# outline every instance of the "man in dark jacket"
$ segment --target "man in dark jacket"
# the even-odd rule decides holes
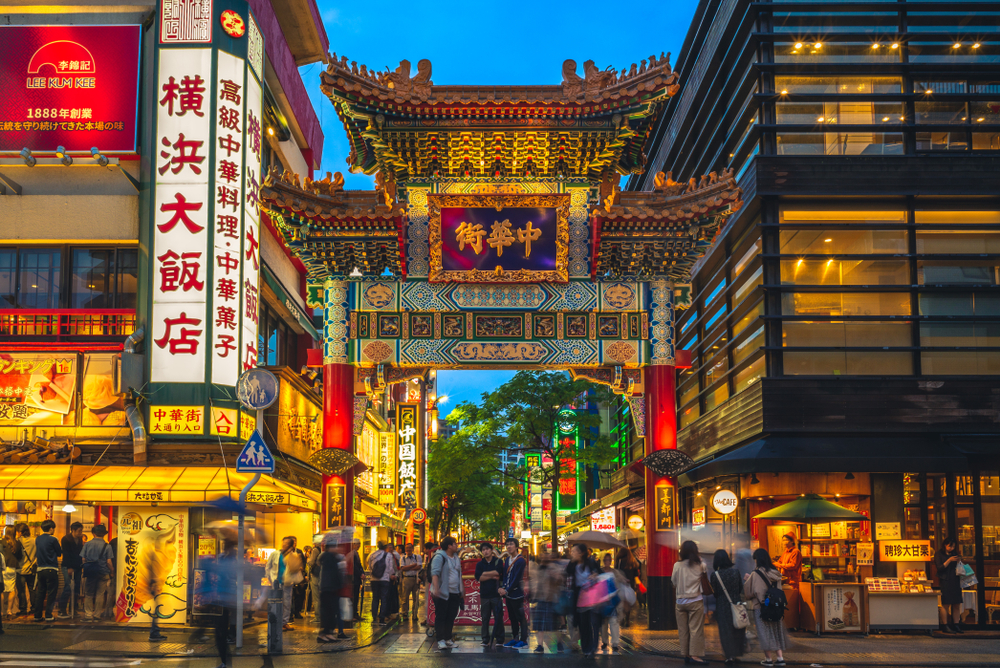
[[[507,554],[505,558],[506,572],[503,578],[501,586],[498,591],[505,599],[512,630],[512,640],[504,644],[505,647],[521,648],[527,646],[528,629],[524,606],[525,593],[523,589],[523,578],[526,568],[527,562],[519,553],[519,545],[516,539],[511,538],[506,541],[506,550]]]
[[[479,547],[484,557],[476,566],[475,576],[480,585],[482,646],[489,646],[492,642],[502,646],[505,637],[503,603],[503,599],[498,591],[499,586],[505,572],[503,561],[495,556],[492,544],[485,542]],[[494,620],[492,634],[489,627],[491,614]]]
[[[59,541],[53,536],[56,525],[54,521],[49,519],[42,522],[41,527],[43,533],[35,541],[37,564],[37,581],[35,585],[34,621],[43,621],[43,606],[44,608],[44,621],[55,621],[53,614],[58,586],[59,557],[63,554]]]
[[[61,545],[63,555],[62,566],[64,585],[58,601],[59,612],[57,618],[66,619],[73,617],[68,613],[68,604],[71,594],[75,596],[75,600],[79,600],[82,577],[81,569],[82,565],[81,549],[82,545],[83,523],[75,522],[70,525],[70,532],[62,538]]]
[[[356,539],[352,541],[351,550],[352,556],[348,556],[353,587],[352,596],[354,615],[354,621],[361,621],[361,612],[364,602],[364,585],[365,569],[360,555],[361,543]]]

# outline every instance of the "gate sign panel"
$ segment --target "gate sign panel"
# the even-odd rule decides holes
[[[89,155],[95,145],[103,154],[127,154],[136,152],[136,139],[141,26],[0,26],[0,41],[4,46],[0,69],[0,153],[17,153],[27,146],[35,155],[53,154],[60,145],[69,152]]]
[[[431,281],[486,282],[531,282],[538,281],[567,282],[569,196],[565,195],[475,195],[453,194],[449,195],[431,195],[430,248]]]

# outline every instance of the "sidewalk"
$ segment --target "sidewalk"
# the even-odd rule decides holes
[[[890,666],[1000,666],[1000,628],[997,632],[981,631],[968,631],[962,636],[945,635],[936,633],[932,636],[912,634],[889,634],[869,636],[829,634],[818,637],[812,634],[800,632],[790,634],[791,644],[785,655],[790,664],[834,666],[867,665]],[[622,631],[622,636],[636,651],[680,657],[677,631],[650,631],[633,627]],[[718,638],[718,627],[713,623],[706,626],[706,658],[714,662],[724,660]],[[764,657],[758,646],[751,644],[751,650],[743,658],[743,663],[756,663]]]

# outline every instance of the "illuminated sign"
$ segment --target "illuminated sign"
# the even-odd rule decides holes
[[[327,487],[326,510],[327,528],[348,525],[348,519],[346,513],[346,486],[339,483],[329,483]]]
[[[591,522],[591,530],[608,533],[613,533],[617,530],[616,521],[616,514],[614,506],[598,510],[591,514],[590,520]]]
[[[212,0],[164,0],[161,4],[156,90],[153,179],[151,204],[152,232],[149,256],[152,302],[150,317],[150,383],[209,385],[216,397],[224,400],[226,387],[234,388],[241,373],[257,366],[260,264],[259,191],[262,150],[262,88],[257,74],[263,41],[253,17],[241,2],[236,10],[214,7]],[[286,421],[279,440],[312,431],[311,425],[299,423],[312,417],[299,415],[294,426]],[[250,39],[233,42],[222,33],[247,35]],[[226,29],[215,29],[219,44],[212,48],[214,20]],[[173,46],[205,43],[205,48]]]
[[[420,465],[420,446],[419,403],[397,403],[396,421],[398,441],[396,483],[397,497],[399,506],[412,509],[417,507]]]
[[[150,434],[179,435],[204,435],[204,425],[205,409],[201,406],[150,406]]]
[[[235,409],[212,407],[211,412],[210,435],[219,436],[225,438],[237,438],[239,435],[239,411]]]
[[[714,510],[719,513],[725,515],[731,514],[737,510],[739,503],[739,498],[732,491],[723,489],[716,492],[711,499],[711,504]]]
[[[669,483],[661,482],[656,485],[655,490],[655,501],[656,505],[655,516],[656,523],[655,530],[660,531],[665,531],[672,530],[675,526],[674,514],[675,504],[675,490]]]
[[[131,507],[125,506],[120,508],[118,528],[117,591],[114,604],[115,622],[148,625],[155,619],[161,624],[185,624],[188,605],[188,510],[184,508],[162,508],[143,506]],[[159,583],[160,591],[155,594],[148,585],[150,581]]]
[[[26,147],[36,154],[53,154],[60,145],[69,152],[89,155],[95,145],[103,154],[134,153],[136,148],[140,43],[141,26],[101,26],[0,26],[0,43],[4,43],[4,55],[0,62],[0,153],[17,153]]]
[[[930,543],[928,540],[878,540],[878,544],[880,561],[893,562],[929,562],[933,560]]]
[[[644,518],[639,515],[633,515],[628,518],[627,524],[629,528],[635,531],[641,531],[644,526]]]
[[[395,483],[396,479],[395,446],[392,433],[380,433],[380,441],[378,475],[378,495],[379,503],[391,506],[395,506]]]
[[[706,522],[706,508],[703,506],[692,509],[692,527],[697,528],[705,526]]]
[[[558,442],[560,457],[560,469],[559,492],[557,500],[557,510],[576,512],[583,506],[583,486],[579,484],[579,479],[582,472],[582,467],[574,456],[580,448],[578,426],[562,418],[559,426]],[[561,411],[561,416],[568,411]]]

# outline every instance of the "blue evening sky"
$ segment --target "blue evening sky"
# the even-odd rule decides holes
[[[328,0],[317,0],[330,42],[330,50],[375,70],[395,69],[402,59],[410,60],[413,75],[418,61],[426,57],[432,61],[432,82],[439,85],[559,85],[562,80],[562,63],[570,57],[578,63],[577,73],[583,77],[583,62],[592,59],[601,71],[611,65],[619,71],[655,53],[672,52],[671,63],[675,63],[697,4],[694,0],[623,4],[585,0],[529,3],[497,2],[421,2],[390,0],[377,3],[339,3]],[[320,173],[342,171],[348,189],[373,189],[372,177],[348,174],[345,160],[350,150],[344,129],[329,101],[319,90],[320,62],[300,69],[324,129],[325,143]],[[514,375],[511,371],[467,371],[439,373],[439,394],[448,394],[452,406],[463,400],[477,401],[483,391],[490,391]]]

